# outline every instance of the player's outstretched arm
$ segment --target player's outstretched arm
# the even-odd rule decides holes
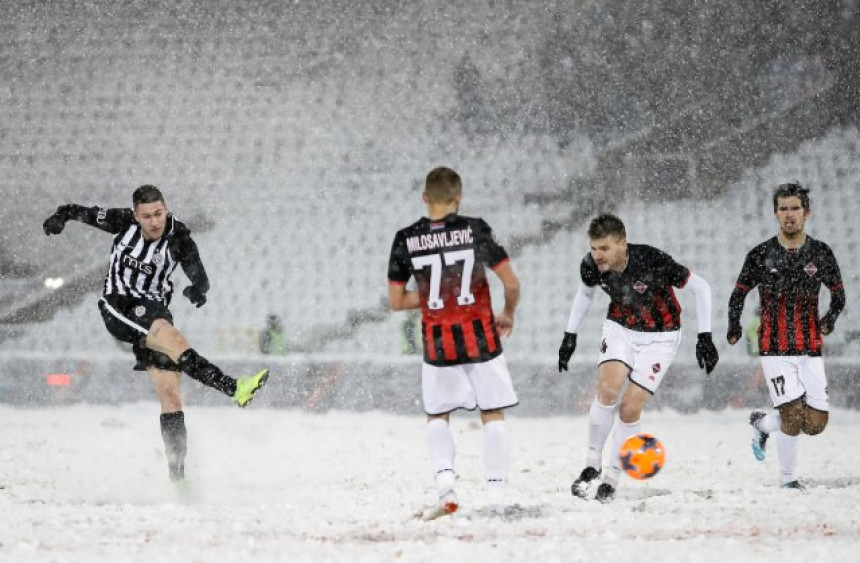
[[[713,342],[711,329],[712,295],[710,286],[704,278],[691,272],[686,285],[693,292],[695,297],[698,332],[696,355],[699,367],[705,369],[708,374],[712,372],[719,360],[719,354]]]
[[[505,304],[502,312],[496,316],[496,324],[499,330],[501,336],[506,337],[510,335],[513,330],[516,311],[520,298],[520,282],[513,270],[509,260],[506,260],[492,269],[503,283]]]
[[[43,229],[46,235],[55,235],[59,234],[63,231],[67,221],[74,218],[81,221],[80,217],[86,217],[87,209],[81,206],[74,204],[69,204],[58,207],[56,211],[43,222]]]
[[[118,233],[121,229],[131,221],[132,213],[130,209],[104,209],[97,207],[88,208],[77,204],[67,204],[61,206],[49,217],[43,222],[43,229],[46,235],[53,235],[60,234],[69,220],[75,220],[114,234]]]
[[[578,328],[590,309],[596,292],[596,286],[588,286],[584,284],[580,284],[572,305],[567,326],[564,335],[562,343],[559,349],[559,360],[558,362],[559,372],[567,371],[569,366],[569,362],[576,348]]]

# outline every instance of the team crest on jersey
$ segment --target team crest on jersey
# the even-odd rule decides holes
[[[660,372],[661,368],[661,364],[660,363],[656,363],[652,365],[652,370],[654,374],[656,374]]]
[[[135,306],[134,313],[137,317],[141,317],[146,313],[146,309],[144,305],[140,305],[136,307]]]
[[[164,257],[161,253],[157,253],[153,256],[152,261],[156,266],[161,266],[164,261]]]
[[[643,294],[646,290],[648,286],[644,283],[640,281],[638,281],[633,285],[633,289],[640,294]]]
[[[815,265],[814,263],[810,262],[804,267],[804,270],[807,274],[810,277],[814,276],[818,269]]]

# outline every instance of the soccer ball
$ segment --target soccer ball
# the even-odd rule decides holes
[[[651,434],[641,433],[629,438],[624,442],[619,451],[622,469],[633,479],[642,480],[649,479],[658,473],[664,464],[665,460],[665,449],[660,441]]]

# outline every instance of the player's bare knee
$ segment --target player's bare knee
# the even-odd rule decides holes
[[[804,407],[802,399],[798,399],[789,403],[783,405],[778,408],[780,414],[781,422],[780,430],[785,434],[791,436],[798,436],[803,430],[805,418]]]
[[[481,421],[485,424],[491,422],[504,420],[504,411],[499,409],[494,410],[481,411]]]
[[[641,413],[641,406],[637,404],[627,404],[623,401],[619,409],[619,419],[626,424],[631,424],[636,422],[640,419]]]
[[[789,411],[786,413],[781,413],[781,425],[780,430],[785,434],[791,436],[796,436],[800,434],[804,425],[804,418],[802,414],[795,411]]]
[[[826,413],[808,413],[804,420],[803,428],[802,429],[804,433],[811,436],[822,433],[826,427],[830,416]]]
[[[171,323],[165,319],[161,318],[156,318],[151,324],[149,328],[148,334],[148,338],[157,339],[162,332],[165,327],[172,327]]]

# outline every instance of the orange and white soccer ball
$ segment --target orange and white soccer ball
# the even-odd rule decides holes
[[[651,434],[641,433],[629,438],[624,442],[619,451],[622,467],[628,476],[634,479],[641,480],[649,479],[658,473],[665,463],[665,449],[661,442]]]

